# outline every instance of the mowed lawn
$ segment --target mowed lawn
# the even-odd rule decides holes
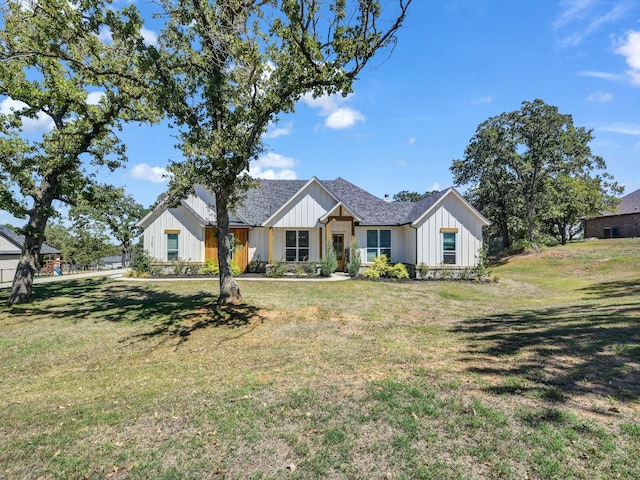
[[[399,282],[239,281],[246,304],[234,308],[216,309],[217,282],[213,280],[162,282],[96,279],[73,280],[34,286],[35,303],[25,306],[0,306],[0,479],[138,479],[269,479],[394,479],[563,478],[640,479],[640,240],[603,240],[572,244],[506,260],[491,270],[498,283],[448,282]]]

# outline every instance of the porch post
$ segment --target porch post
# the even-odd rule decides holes
[[[353,245],[355,241],[355,223],[352,217],[351,222],[351,245]]]
[[[273,227],[269,227],[268,240],[268,263],[270,264],[272,263],[273,253]]]

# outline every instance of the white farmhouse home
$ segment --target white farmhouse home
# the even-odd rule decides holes
[[[364,267],[376,257],[385,253],[392,261],[413,265],[424,263],[430,266],[446,264],[463,267],[476,266],[482,244],[482,228],[490,223],[453,188],[448,188],[418,202],[391,202],[379,198],[341,178],[327,181],[315,178],[308,180],[258,180],[258,185],[248,191],[245,200],[230,215],[230,231],[234,241],[233,259],[243,271],[252,260],[258,259],[267,263],[275,262],[320,261],[331,243],[336,251],[341,271],[349,257],[349,250],[356,242]],[[173,209],[163,202],[138,223],[144,230],[144,248],[154,258],[165,261],[180,259],[196,262],[212,259],[217,262],[215,196],[204,187],[195,185],[195,194],[183,200]]]

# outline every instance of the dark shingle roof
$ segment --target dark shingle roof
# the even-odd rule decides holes
[[[22,250],[25,239],[24,235],[18,234],[12,230],[4,226],[0,226],[0,234],[16,246],[18,250]],[[44,243],[43,242],[40,253],[43,254],[57,254],[61,253],[60,251]]]
[[[615,214],[621,214],[640,213],[640,189],[636,190],[623,197],[621,201]]]
[[[440,192],[418,202],[388,202],[339,177],[334,180],[318,180],[335,198],[361,219],[360,225],[387,225],[402,225],[413,222],[445,194],[446,190]],[[292,198],[310,180],[258,180],[258,187],[249,190],[243,203],[236,208],[236,213],[252,225],[261,225]]]
[[[614,211],[607,211],[603,212],[596,217],[601,217],[621,215],[627,214],[640,213],[640,189],[639,189],[621,198],[621,200],[616,210]]]

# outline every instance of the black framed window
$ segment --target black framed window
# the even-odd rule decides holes
[[[367,262],[373,262],[374,258],[383,254],[387,255],[388,258],[391,259],[391,230],[367,230]]]
[[[456,264],[456,233],[448,232],[443,232],[443,264]]]
[[[285,233],[285,261],[289,262],[300,261],[308,261],[309,257],[309,230],[287,230]]]

